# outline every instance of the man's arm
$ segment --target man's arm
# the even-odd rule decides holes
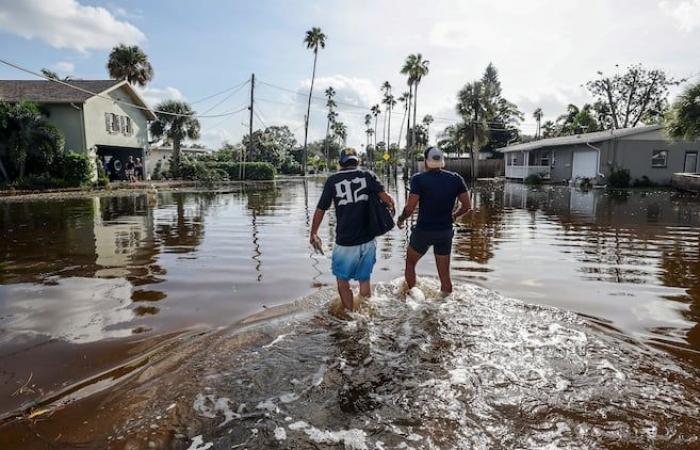
[[[395,214],[395,204],[393,198],[388,194],[384,191],[382,191],[377,194],[382,202],[388,207],[391,212],[392,216]]]
[[[468,192],[462,192],[458,197],[459,202],[461,206],[454,212],[452,216],[454,222],[460,217],[466,213],[471,210],[471,204]]]
[[[399,217],[397,221],[397,226],[401,229],[403,228],[405,220],[407,220],[414,212],[419,202],[419,195],[412,193],[410,193],[407,201],[403,211]]]
[[[310,235],[309,242],[313,245],[317,238],[317,233],[325,215],[325,210],[318,208],[315,211],[312,222],[311,231]]]

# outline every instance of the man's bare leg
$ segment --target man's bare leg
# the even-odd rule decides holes
[[[350,285],[349,281],[345,280],[337,279],[337,285],[339,294],[343,305],[347,310],[352,311],[353,309],[353,294]]]
[[[360,295],[366,298],[370,298],[372,294],[370,279],[365,281],[361,281],[359,282],[360,288]]]
[[[450,262],[451,258],[450,255],[435,255],[436,264],[441,285],[441,292],[445,294],[450,294],[453,289],[450,273]]]
[[[412,288],[416,285],[416,274],[415,270],[418,262],[423,255],[422,255],[409,246],[407,250],[405,272],[405,278],[408,290]]]

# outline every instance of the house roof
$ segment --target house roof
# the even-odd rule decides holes
[[[0,80],[0,99],[10,102],[29,101],[44,104],[55,104],[74,103],[81,104],[96,95],[104,94],[112,90],[124,87],[134,104],[142,108],[147,108],[142,112],[151,120],[156,120],[157,118],[150,108],[129,83],[124,80],[73,80],[58,82],[46,80]]]
[[[508,146],[498,150],[505,153],[512,152],[516,152],[529,151],[541,148],[556,147],[581,144],[601,142],[623,137],[635,135],[658,130],[664,127],[660,125],[655,125],[651,126],[644,126],[640,127],[609,130],[558,137],[544,139]]]
[[[81,103],[94,96],[87,93],[60,83],[46,80],[0,80],[0,99],[11,102],[28,101],[40,103]],[[121,83],[123,80],[78,80],[74,81],[66,81],[66,83],[84,90],[96,93],[101,93]]]
[[[182,152],[191,153],[203,154],[212,152],[212,150],[207,148],[182,147],[181,150]],[[173,152],[173,146],[158,146],[156,147],[152,147],[151,150],[155,150],[167,152]]]

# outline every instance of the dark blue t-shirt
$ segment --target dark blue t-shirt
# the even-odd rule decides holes
[[[425,231],[439,231],[452,229],[452,215],[457,197],[467,191],[464,179],[458,174],[440,169],[439,171],[428,171],[414,175],[411,179],[410,192],[419,196],[419,210],[416,228]]]
[[[369,229],[369,194],[383,192],[384,188],[373,172],[356,169],[349,169],[340,171],[328,178],[324,186],[322,194],[317,207],[323,210],[328,210],[333,203],[335,207],[337,219],[336,228],[336,244],[343,246],[351,246],[363,244],[370,241],[374,238]]]

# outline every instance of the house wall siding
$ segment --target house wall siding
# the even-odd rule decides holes
[[[65,149],[68,151],[74,151],[80,153],[86,153],[83,137],[83,132],[81,116],[81,111],[68,104],[44,104],[43,107],[48,111],[48,121],[62,131],[65,139]]]
[[[148,140],[148,120],[141,110],[121,103],[117,103],[101,97],[93,97],[86,101],[85,106],[86,139],[88,148],[98,145],[104,145],[137,148],[143,148],[147,146]],[[105,121],[105,113],[111,113],[121,116],[127,116],[131,118],[133,131],[129,136],[122,132],[112,133],[107,131]],[[116,100],[133,103],[133,99],[121,88],[109,92],[105,95]]]
[[[614,167],[621,167],[629,170],[632,179],[639,179],[646,175],[653,182],[664,185],[670,184],[672,174],[684,171],[685,154],[689,151],[700,152],[700,141],[694,142],[672,142],[664,140],[649,140],[643,139],[637,140],[627,139],[610,142],[604,160],[604,172],[607,176]],[[668,150],[667,166],[663,168],[654,168],[651,163],[652,153],[656,150]]]

